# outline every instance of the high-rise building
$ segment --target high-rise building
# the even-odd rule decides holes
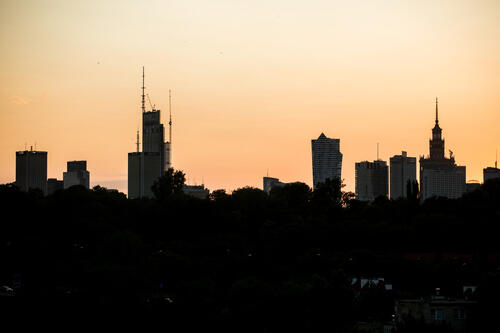
[[[30,189],[40,189],[45,194],[47,194],[47,152],[41,151],[33,151],[32,146],[30,150],[20,151],[16,152],[16,180],[15,185],[24,191],[28,191]]]
[[[406,151],[402,151],[402,155],[395,155],[390,158],[390,199],[396,199],[402,197],[404,198],[407,197],[407,186],[408,182],[413,183],[416,179],[416,157],[408,157]]]
[[[311,140],[312,148],[312,157],[313,179],[313,189],[316,189],[318,183],[323,183],[327,179],[337,179],[341,180],[342,159],[343,155],[340,151],[340,139],[335,139],[327,138],[322,132],[321,135],[316,139]]]
[[[371,201],[380,196],[388,196],[388,167],[386,161],[376,160],[372,162],[366,161],[355,163],[355,189],[356,199],[364,201]]]
[[[63,173],[63,177],[64,189],[66,189],[72,186],[79,185],[83,186],[88,189],[90,185],[90,174],[87,170],[87,162],[83,160],[84,161],[67,161],[67,171]]]
[[[442,130],[439,126],[438,115],[438,102],[436,97],[436,114],[435,125],[432,131],[432,139],[429,140],[430,154],[427,158],[420,156],[420,196],[423,200],[435,196],[440,196],[450,198],[460,198],[466,190],[466,166],[457,166],[452,152],[450,150],[450,158],[446,158],[444,152],[444,139],[442,139]]]
[[[142,101],[142,128],[143,132],[142,149],[140,153],[139,144],[139,134],[137,134],[137,151],[128,154],[128,198],[153,197],[151,187],[156,179],[163,175],[166,170],[172,166],[171,151],[172,125],[171,111],[169,121],[169,142],[164,142],[164,126],[161,122],[160,115],[160,111],[152,105],[151,111],[146,111],[145,100],[144,73],[144,67],[143,70]],[[169,105],[171,105],[171,95],[169,90]]]

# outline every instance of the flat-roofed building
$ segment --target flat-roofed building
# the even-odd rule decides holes
[[[45,194],[47,194],[47,152],[43,151],[34,151],[31,146],[31,150],[20,151],[16,152],[16,179],[15,184],[23,191],[28,191],[31,189],[39,189]]]
[[[63,177],[64,189],[66,189],[72,186],[79,185],[89,189],[90,183],[90,174],[87,168],[87,162],[83,160],[79,161],[67,161],[67,171],[63,173]]]
[[[364,161],[355,163],[355,191],[356,199],[364,201],[371,201],[380,196],[388,196],[388,167],[386,162],[381,160],[376,160],[372,162]]]
[[[416,157],[408,157],[406,151],[402,151],[402,155],[395,155],[390,158],[390,198],[393,199],[402,198],[400,197],[407,198],[407,190],[408,182],[412,183],[416,181]]]

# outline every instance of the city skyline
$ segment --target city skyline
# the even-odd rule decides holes
[[[2,6],[1,43],[9,46],[2,55],[0,99],[1,117],[0,184],[15,181],[15,152],[23,150],[26,143],[48,152],[47,178],[60,178],[69,160],[87,160],[92,176],[91,185],[97,184],[127,192],[127,153],[135,150],[135,134],[140,122],[140,78],[137,71],[144,65],[150,74],[148,88],[154,104],[164,111],[168,109],[168,89],[172,89],[175,130],[174,167],[185,171],[190,183],[204,183],[209,189],[225,188],[229,190],[248,185],[261,188],[262,177],[269,169],[269,175],[287,182],[302,181],[312,187],[310,140],[324,132],[326,136],[341,139],[343,158],[342,176],[349,190],[354,191],[354,162],[376,159],[376,143],[380,142],[380,158],[387,161],[389,157],[404,150],[411,156],[427,155],[429,134],[432,127],[434,97],[440,98],[440,122],[445,130],[446,145],[457,157],[457,164],[467,166],[467,180],[482,180],[483,168],[494,166],[495,151],[499,144],[499,77],[500,47],[497,42],[499,5],[495,2],[445,2],[440,6],[429,3],[355,4],[318,2],[310,7],[277,1],[267,6],[257,4],[242,8],[242,3],[217,2],[213,7],[200,3],[141,6],[135,2],[128,8],[119,7],[121,19],[112,18],[113,2],[83,6],[49,2],[51,11],[36,3],[3,2]],[[206,17],[199,12],[213,13],[216,24],[206,27]],[[82,34],[78,27],[90,22],[93,28]],[[121,36],[137,28],[138,32],[125,39]],[[467,16],[472,7],[477,16]],[[399,27],[405,32],[401,35],[394,31]],[[160,122],[168,123],[165,112]]]

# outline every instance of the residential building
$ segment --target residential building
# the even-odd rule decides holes
[[[31,189],[39,189],[45,194],[47,194],[47,152],[43,151],[34,151],[32,146],[30,150],[20,151],[16,152],[16,179],[15,184],[23,191],[27,191]]]
[[[406,151],[402,151],[402,155],[395,155],[390,158],[390,198],[393,199],[402,198],[400,197],[407,198],[407,190],[408,182],[412,183],[416,181],[416,157],[408,157]]]
[[[327,179],[337,179],[341,180],[341,172],[343,155],[340,151],[340,139],[327,138],[322,132],[321,135],[316,139],[311,140],[312,152],[313,183],[313,189],[316,189],[318,183],[323,183]]]
[[[386,162],[381,160],[376,160],[372,162],[364,161],[355,163],[355,195],[358,200],[367,201],[371,201],[380,196],[388,196],[388,167]]]

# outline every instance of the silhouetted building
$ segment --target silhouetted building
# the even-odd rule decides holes
[[[183,188],[183,193],[187,195],[195,197],[201,199],[205,199],[209,197],[210,191],[202,185],[184,185]]]
[[[426,199],[435,196],[440,196],[450,198],[460,198],[466,190],[466,166],[457,166],[452,152],[450,150],[450,158],[446,158],[444,154],[444,139],[442,139],[442,130],[439,126],[438,119],[438,104],[436,98],[436,114],[435,125],[432,131],[432,138],[429,142],[430,150],[430,155],[426,158],[420,157],[420,194],[422,199]]]
[[[16,179],[15,184],[23,191],[27,191],[30,189],[40,189],[45,194],[47,194],[47,152],[41,151],[33,151],[32,146],[30,150],[20,151],[16,152]]]
[[[144,67],[143,70],[142,103],[142,133],[143,137],[142,144],[142,154],[139,150],[139,133],[137,136],[137,151],[133,153],[128,154],[128,198],[153,197],[151,186],[158,177],[162,176],[165,171],[172,166],[171,155],[171,137],[172,124],[171,113],[169,123],[170,129],[168,142],[164,142],[164,126],[160,121],[160,111],[152,106],[152,111],[146,111],[145,103],[144,84]],[[170,91],[169,93],[169,105],[170,103]]]
[[[278,178],[268,177],[263,177],[263,190],[268,194],[271,192],[272,188],[277,187],[281,187],[285,185],[286,185],[286,183],[280,182]]]
[[[313,189],[316,189],[318,183],[323,183],[327,179],[337,179],[341,180],[342,159],[343,155],[340,151],[340,139],[334,139],[328,138],[323,133],[315,140],[311,140],[312,148],[312,157],[313,179]]]
[[[128,154],[128,198],[154,197],[151,188],[155,180],[159,178],[162,174],[161,165],[161,157],[159,152],[137,152]]]
[[[377,160],[373,162],[366,161],[355,163],[355,189],[356,199],[364,201],[371,201],[380,196],[388,196],[388,167],[386,162],[381,160]]]
[[[489,179],[500,178],[500,169],[495,167],[496,168],[490,167],[488,167],[483,169],[483,182],[485,182],[489,180]]]
[[[58,190],[60,190],[64,189],[64,183],[62,180],[58,180],[55,178],[51,178],[47,179],[47,194],[50,195],[54,193]]]
[[[90,174],[87,170],[87,165],[86,161],[67,161],[67,171],[63,173],[63,177],[64,189],[66,189],[72,186],[79,185],[83,186],[88,189],[90,184]]]
[[[402,151],[402,155],[395,155],[390,158],[390,198],[394,199],[402,197],[407,198],[407,187],[408,181],[412,182],[416,181],[416,157],[408,157],[406,151]]]
[[[474,181],[474,180],[466,183],[466,192],[472,192],[480,188],[481,185],[479,181]]]

